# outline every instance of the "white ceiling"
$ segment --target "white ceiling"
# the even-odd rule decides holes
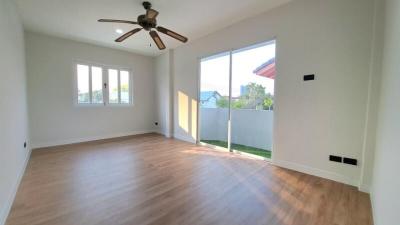
[[[152,56],[161,54],[146,31],[142,31],[129,38],[122,43],[115,43],[114,39],[122,35],[115,32],[118,27],[126,32],[138,26],[132,25],[96,22],[100,18],[123,19],[136,21],[137,16],[145,12],[140,0],[15,0],[19,9],[25,29],[33,31],[80,41],[121,49]],[[152,0],[153,8],[160,12],[157,18],[158,24],[175,31],[189,38],[189,42],[237,22],[288,2],[292,0]],[[159,34],[168,48],[174,48],[182,44],[167,36]]]

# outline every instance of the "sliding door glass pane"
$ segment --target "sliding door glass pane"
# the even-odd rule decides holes
[[[231,149],[269,158],[271,157],[272,140],[273,102],[274,96],[275,62],[275,43],[271,42],[263,45],[233,52],[232,57],[232,80],[231,121]]]
[[[109,103],[119,103],[118,96],[118,70],[113,69],[109,69],[108,72],[108,76],[109,94]]]
[[[102,69],[103,68],[91,66],[92,74],[92,103],[103,103],[103,80]]]
[[[78,63],[77,67],[77,71],[78,93],[78,103],[90,103],[89,86],[89,67],[86,65],[79,65]]]
[[[129,100],[129,72],[127,71],[120,71],[120,79],[121,97],[121,103],[129,104],[127,103],[131,102]]]
[[[201,74],[200,101],[200,141],[206,143],[222,147],[227,147],[228,135],[229,104],[229,79],[230,57],[229,53],[222,54],[203,59],[201,62]]]

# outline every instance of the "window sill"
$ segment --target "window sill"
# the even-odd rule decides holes
[[[127,108],[134,107],[134,104],[130,103],[131,104],[102,104],[84,103],[77,103],[73,106],[80,108],[98,108],[102,107],[109,108]]]

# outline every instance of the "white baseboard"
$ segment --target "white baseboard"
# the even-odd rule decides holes
[[[193,138],[186,135],[176,134],[176,133],[172,136],[175,138],[183,141],[192,143],[196,143],[196,140]]]
[[[29,149],[26,157],[22,166],[20,170],[16,181],[13,186],[12,192],[10,194],[5,206],[1,212],[0,213],[0,225],[4,225],[9,214],[14,201],[16,195],[20,184],[24,174],[30,158],[31,153],[31,149]]]
[[[373,186],[369,186],[369,191],[371,204],[372,212],[373,224],[378,224],[377,221],[376,204],[376,202],[374,190]]]
[[[162,135],[168,138],[171,138],[173,136],[168,132],[166,132],[162,130],[158,130],[154,132]]]
[[[360,184],[358,188],[359,190],[359,191],[367,193],[370,193],[371,189],[370,191],[370,186],[366,184]]]
[[[357,187],[359,182],[349,177],[344,176],[340,174],[335,173],[307,166],[291,162],[280,160],[273,160],[273,164],[277,166],[304,173],[331,180]]]
[[[358,187],[358,180],[354,180],[353,178],[349,177],[339,174],[323,170],[316,168],[303,165],[300,164],[287,161],[273,159],[272,164],[277,166],[296,171],[304,173],[323,178],[350,185],[353,186]],[[193,138],[186,135],[176,134],[175,132],[174,137],[175,138],[184,141],[192,143],[196,143],[197,142]],[[361,187],[359,187],[359,190],[365,192],[369,192],[369,188],[365,186]]]
[[[146,130],[144,131],[135,131],[118,133],[105,135],[94,136],[82,138],[76,138],[64,140],[57,141],[53,141],[37,143],[33,143],[32,145],[32,149],[42,148],[47,147],[51,147],[55,146],[71,144],[98,140],[114,138],[127,136],[143,134],[148,133],[158,133],[158,131],[156,130]]]

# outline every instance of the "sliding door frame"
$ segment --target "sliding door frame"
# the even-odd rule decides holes
[[[232,58],[233,54],[243,51],[255,48],[268,45],[275,42],[275,61],[277,61],[277,39],[278,38],[274,37],[268,40],[243,47],[219,52],[208,55],[202,56],[197,58],[198,73],[197,92],[197,127],[196,144],[201,145],[207,146],[215,149],[222,150],[227,149],[221,147],[201,142],[200,136],[201,128],[200,120],[201,116],[201,112],[200,108],[201,106],[200,102],[201,90],[201,63],[204,59],[224,54],[225,53],[229,54],[229,96],[228,119],[227,144],[228,142],[227,150],[230,152],[237,152],[243,155],[243,153],[232,149],[231,146],[231,130],[232,106],[231,108],[232,92]],[[272,132],[273,130],[272,137],[272,147],[271,152],[273,152],[275,140],[275,115],[273,121],[272,127],[273,125]],[[265,158],[264,160],[269,161],[273,161],[274,153],[270,159]],[[275,76],[275,84],[276,82],[278,76]],[[276,96],[276,91],[274,91],[274,96]],[[251,154],[244,153],[246,156]],[[274,104],[276,101],[274,98]]]
[[[201,128],[200,127],[201,110],[200,109],[201,103],[200,105],[201,87],[201,63],[204,59],[214,57],[226,55],[229,55],[229,97],[228,118],[228,136],[227,134],[228,151],[232,152],[231,147],[230,133],[231,109],[230,104],[231,106],[231,96],[232,92],[231,92],[232,70],[232,54],[233,50],[227,50],[229,51],[224,51],[206,56],[200,57],[197,58],[198,72],[197,93],[197,117],[196,144],[206,146],[215,149],[220,150],[224,150],[225,148],[201,142],[200,135]]]

